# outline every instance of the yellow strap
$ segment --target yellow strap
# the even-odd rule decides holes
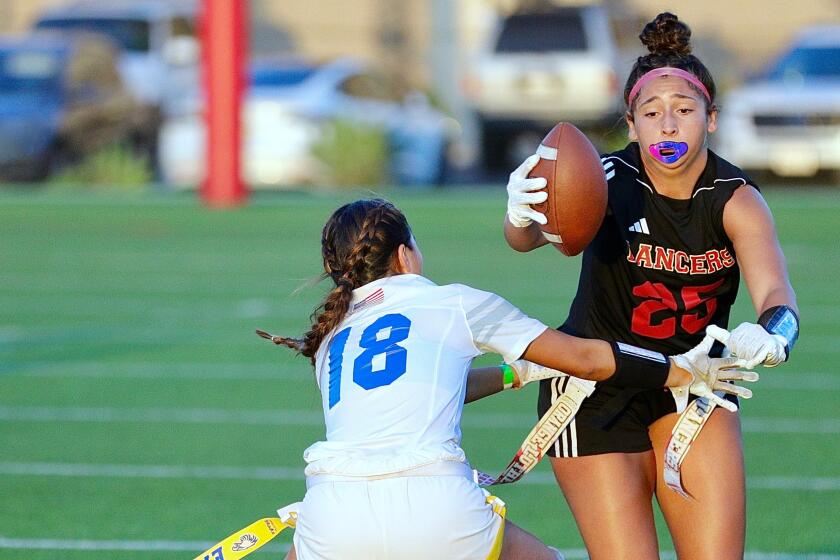
[[[501,519],[500,527],[495,538],[489,554],[486,560],[499,560],[501,555],[504,536],[506,505],[500,498],[488,494],[486,497],[486,503],[491,505],[493,510]]]
[[[495,513],[504,519],[506,515],[506,505],[504,501],[497,497],[489,494],[487,494],[486,499],[486,503],[491,505],[494,512]]]
[[[286,528],[295,525],[285,523],[278,518],[263,518],[236,532],[198,556],[193,560],[238,560],[257,550],[274,538]]]

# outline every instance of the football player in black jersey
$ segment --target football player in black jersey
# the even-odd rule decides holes
[[[798,311],[771,213],[754,182],[740,170],[708,149],[708,135],[716,129],[715,83],[703,63],[691,54],[689,28],[672,14],[663,12],[645,27],[640,38],[650,53],[637,59],[624,88],[630,144],[624,149],[602,157],[609,189],[607,213],[597,235],[584,252],[578,290],[562,330],[574,335],[618,341],[665,353],[683,352],[703,339],[707,327],[735,355],[751,365],[775,366],[786,360],[798,334]],[[666,486],[662,476],[665,448],[677,419],[678,399],[667,390],[634,391],[600,384],[549,453],[554,471],[593,560],[656,559],[660,556],[651,501],[655,495],[667,521],[679,559],[742,559],[745,539],[745,480],[739,414],[717,408],[683,464],[682,479],[694,500],[687,500]],[[544,179],[527,179],[534,158],[510,175],[508,209],[504,230],[507,242],[516,251],[529,251],[548,244],[535,221],[545,223],[545,217],[523,202],[544,201]],[[729,335],[717,327],[726,328],[742,273],[759,320],[742,324]],[[541,415],[563,390],[562,380],[542,381],[539,406]]]

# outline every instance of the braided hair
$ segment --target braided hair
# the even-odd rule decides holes
[[[706,67],[692,52],[690,43],[691,29],[675,15],[669,12],[662,12],[646,25],[638,37],[647,48],[650,54],[638,57],[624,87],[624,99],[628,106],[628,111],[632,113],[633,107],[629,100],[630,92],[638,80],[648,72],[654,69],[664,67],[678,68],[694,74],[707,89],[711,100],[707,109],[711,113],[715,108],[714,103],[716,92],[714,80]],[[689,84],[694,89],[698,89],[693,85]]]
[[[347,313],[354,289],[390,274],[397,249],[402,245],[410,246],[412,234],[405,216],[391,203],[382,199],[367,199],[353,202],[340,207],[332,215],[323,228],[321,243],[325,277],[331,278],[335,286],[311,316],[312,326],[301,338],[271,337],[272,342],[291,348],[308,357],[314,366],[314,355],[327,335],[341,322]]]

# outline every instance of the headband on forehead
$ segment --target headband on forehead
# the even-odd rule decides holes
[[[678,68],[668,67],[662,67],[651,70],[640,77],[632,88],[628,97],[628,105],[631,105],[641,89],[644,85],[653,79],[662,76],[674,76],[682,78],[698,88],[702,92],[709,103],[711,103],[711,98],[707,89],[699,79],[694,74]]]

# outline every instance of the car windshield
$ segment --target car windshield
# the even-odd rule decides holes
[[[38,21],[37,27],[43,29],[52,29],[76,31],[86,31],[104,34],[116,42],[122,49],[133,52],[148,52],[150,48],[150,31],[149,24],[142,20],[116,19],[104,18],[76,19],[71,18],[67,19],[49,19]]]
[[[829,78],[840,79],[840,46],[835,47],[807,48],[797,48],[784,55],[771,70],[768,77],[772,80],[784,80],[808,78]]]
[[[558,12],[534,14],[519,14],[510,16],[505,20],[495,48],[496,52],[516,53],[525,52],[572,51],[586,50],[587,44],[583,22],[580,11],[562,11]]]
[[[58,52],[30,50],[22,50],[18,51],[0,51],[0,93],[17,93],[21,92],[30,93],[46,92],[57,87],[60,83],[62,63],[62,58]]]
[[[251,71],[251,85],[257,87],[289,87],[298,85],[302,83],[306,80],[315,72],[315,68],[303,66],[297,66],[286,68],[257,68]]]

